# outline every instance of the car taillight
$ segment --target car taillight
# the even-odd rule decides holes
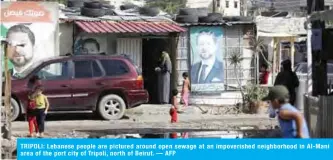
[[[144,88],[144,83],[143,76],[139,75],[136,80],[137,86],[139,88]]]

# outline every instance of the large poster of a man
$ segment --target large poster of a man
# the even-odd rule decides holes
[[[58,4],[51,2],[1,2],[1,40],[7,42],[11,47],[11,53],[8,53],[10,72],[14,75],[19,75],[33,66],[34,63],[46,58],[59,55],[58,36]],[[2,65],[4,65],[4,61],[2,61]]]
[[[34,33],[30,30],[30,28],[24,25],[19,24],[10,27],[7,32],[7,36],[6,37],[8,42],[16,42],[16,46],[12,53],[9,53],[9,59],[12,64],[13,64],[13,68],[10,70],[12,74],[20,73],[26,69],[30,66],[31,66],[34,55],[35,37]]]
[[[107,47],[107,37],[105,36],[94,34],[84,34],[76,37],[75,43],[74,46],[74,53],[75,55],[90,54],[90,55],[106,53]]]
[[[201,92],[199,91],[208,92],[220,91],[224,90],[224,73],[223,52],[222,41],[223,33],[221,27],[194,27],[190,29],[191,51],[191,75],[192,91]]]

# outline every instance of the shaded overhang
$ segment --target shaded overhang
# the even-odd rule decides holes
[[[84,31],[88,33],[175,33],[184,32],[187,30],[175,23],[165,22],[159,22],[129,21],[125,22],[105,21],[74,21],[74,23],[78,26]]]

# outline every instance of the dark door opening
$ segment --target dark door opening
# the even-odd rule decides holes
[[[142,55],[142,69],[144,80],[144,86],[145,88],[149,93],[150,100],[149,101],[150,104],[158,104],[158,84],[157,82],[158,78],[155,69],[157,67],[159,59],[161,55],[162,51],[168,51],[168,46],[167,39],[143,39],[142,44],[143,42]]]

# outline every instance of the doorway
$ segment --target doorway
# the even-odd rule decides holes
[[[149,92],[149,103],[152,104],[158,104],[158,84],[157,82],[158,78],[155,69],[157,67],[159,59],[161,55],[162,51],[169,51],[168,39],[166,38],[147,38],[142,40],[142,46],[143,44],[142,51],[142,72],[144,79],[144,85],[145,89]]]

